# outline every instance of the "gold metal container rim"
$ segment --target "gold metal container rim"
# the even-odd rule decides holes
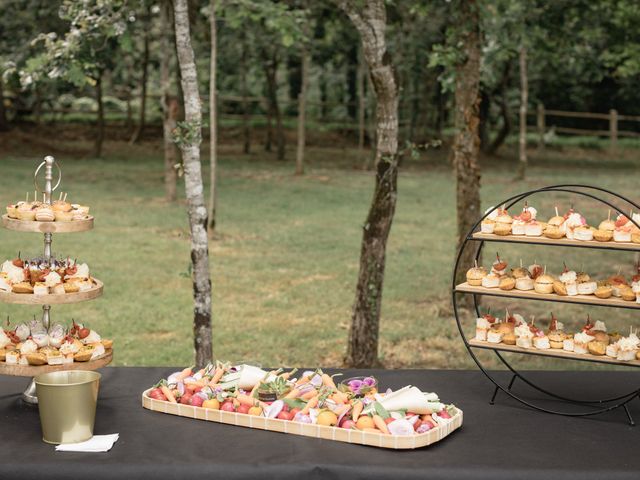
[[[94,382],[100,379],[102,375],[98,372],[85,370],[68,370],[64,371],[58,371],[41,374],[35,377],[34,380],[37,385],[56,387],[65,387],[76,386]],[[56,377],[59,377],[66,374],[76,375],[81,374],[86,375],[85,379],[71,383],[51,383],[52,379]]]

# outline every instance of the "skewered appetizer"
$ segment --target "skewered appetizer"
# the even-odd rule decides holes
[[[11,329],[8,325],[4,328],[0,327],[0,361],[8,365],[29,365],[33,366],[50,365],[62,365],[77,362],[85,362],[102,358],[113,346],[113,341],[104,339],[94,330],[72,321],[72,326],[68,329],[59,323],[55,323],[47,330],[40,320],[33,319],[29,324],[22,323]]]
[[[294,377],[298,370],[285,372],[281,369],[269,372],[250,365],[231,366],[217,361],[198,371],[188,368],[170,375],[144,394],[151,399],[194,406],[199,408],[218,410],[306,424],[313,424],[390,435],[413,435],[425,433],[447,423],[460,412],[455,406],[442,404],[435,393],[426,393],[414,386],[407,386],[398,390],[380,393],[376,379],[372,377],[359,377],[346,380],[336,385],[334,378],[319,369],[304,372],[298,377]]]
[[[640,265],[636,266],[638,274],[634,275],[629,283],[625,277],[619,273],[599,282],[591,278],[588,273],[571,270],[564,263],[564,268],[561,274],[557,276],[547,273],[547,268],[535,263],[525,269],[520,261],[521,266],[510,271],[507,270],[508,263],[497,254],[497,259],[493,263],[489,275],[482,266],[476,265],[467,271],[467,280],[469,285],[506,290],[534,291],[540,294],[555,294],[561,296],[573,296],[580,295],[585,296],[594,295],[598,298],[605,299],[615,296],[627,301],[640,303]]]
[[[539,350],[556,349],[583,355],[606,356],[622,361],[640,360],[640,341],[634,329],[630,328],[630,336],[624,337],[617,333],[608,333],[605,323],[601,321],[592,322],[588,316],[584,326],[576,334],[566,333],[563,325],[552,312],[548,328],[546,332],[536,326],[533,318],[530,323],[525,322],[521,315],[510,315],[507,310],[504,321],[489,314],[477,319],[475,340],[495,344],[516,345],[522,348]]]
[[[86,263],[79,264],[75,261],[68,258],[64,260],[52,260],[48,262],[41,258],[37,258],[29,260],[23,260],[19,254],[17,258],[5,261],[0,268],[0,291],[13,292],[13,293],[42,295],[84,292],[93,289],[96,285],[90,274],[89,268]]]
[[[26,200],[11,204],[6,207],[7,214],[9,218],[25,221],[54,222],[67,222],[84,220],[89,218],[89,213],[90,207],[78,204],[72,204],[66,201],[67,194],[60,193],[59,198],[51,204],[37,201],[37,192],[34,192],[34,201],[29,203],[29,194],[27,193]]]

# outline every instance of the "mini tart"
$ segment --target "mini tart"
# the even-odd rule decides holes
[[[554,225],[548,224],[546,228],[544,229],[543,234],[545,237],[553,239],[560,239],[564,237],[564,234],[559,227]]]
[[[605,354],[606,350],[606,344],[603,342],[597,340],[593,340],[587,344],[588,351],[593,355],[601,356]]]
[[[511,224],[509,223],[496,223],[493,233],[497,235],[506,236],[511,234]]]
[[[514,278],[507,276],[503,276],[505,277],[502,277],[499,284],[499,288],[502,290],[512,290],[514,289],[516,284],[516,280]]]
[[[565,284],[559,280],[555,280],[553,283],[553,291],[558,295],[563,296],[567,296],[568,294],[567,288]]]
[[[600,229],[598,229],[593,232],[593,236],[596,241],[603,242],[608,242],[612,240],[613,238],[613,231]]]
[[[35,366],[39,366],[47,364],[47,358],[45,354],[41,353],[37,352],[39,353],[35,353],[27,354],[26,356],[27,362],[28,360],[29,365]]]
[[[102,339],[101,342],[105,349],[112,349],[113,345],[113,340],[109,339]]]
[[[76,293],[80,291],[80,288],[77,282],[66,282],[62,285],[64,286],[65,293]]]
[[[74,355],[74,360],[80,362],[86,362],[90,360],[91,360],[93,354],[94,348],[94,347],[90,345],[86,345],[82,347],[81,347],[79,351]]]
[[[71,212],[73,208],[71,204],[65,201],[55,201],[52,206],[53,210],[56,212]]]
[[[502,343],[506,344],[507,345],[516,345],[517,338],[514,332],[512,331],[513,332],[505,333],[502,338]]]
[[[487,270],[483,267],[473,267],[467,271],[466,276],[467,281],[469,285],[476,286],[482,286],[482,279],[487,276]]]
[[[612,286],[604,285],[603,286],[599,286],[594,293],[594,294],[597,298],[604,299],[610,298],[612,296],[613,290],[611,287]]]
[[[537,293],[546,294],[551,294],[553,291],[554,278],[547,274],[543,274],[537,278],[534,284],[534,288]]]
[[[15,284],[12,286],[12,290],[14,293],[23,294],[33,294],[34,290],[30,283],[26,282],[22,282]]]
[[[71,211],[55,211],[55,221],[58,222],[70,222],[74,220],[74,213]]]
[[[630,287],[627,286],[620,289],[621,297],[623,300],[628,301],[636,301],[636,295],[632,290]]]

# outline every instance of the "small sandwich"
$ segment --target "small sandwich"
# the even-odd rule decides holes
[[[555,216],[549,219],[547,223],[547,228],[550,227],[555,227],[559,228],[563,225],[565,221],[564,217],[559,215],[558,208],[556,205],[555,210]]]
[[[36,282],[33,288],[33,293],[36,295],[48,295],[49,293],[49,287],[43,282]]]
[[[534,280],[528,276],[524,277],[520,277],[516,279],[515,288],[518,290],[525,291],[529,291],[534,289]]]
[[[47,364],[47,358],[45,354],[38,352],[35,353],[25,354],[28,364],[34,366],[39,366]]]
[[[583,282],[578,282],[577,285],[577,291],[579,295],[593,295],[596,291],[598,287],[597,283],[594,281],[587,281]]]
[[[499,212],[495,219],[495,224],[493,233],[497,235],[505,236],[511,234],[513,219],[503,207]]]
[[[554,280],[553,285],[553,291],[558,295],[563,296],[567,296],[568,294],[567,288],[565,284],[559,280]]]
[[[608,219],[603,221],[599,224],[598,229],[594,233],[594,238],[596,241],[605,242],[611,241],[616,227],[614,222],[610,218],[611,211],[609,211]]]
[[[534,288],[537,293],[544,294],[551,294],[553,291],[553,286],[555,279],[551,275],[543,274],[536,279],[534,284]]]
[[[65,293],[76,293],[80,291],[80,287],[77,282],[66,282],[62,285],[65,291]]]
[[[534,262],[533,264],[528,267],[529,275],[530,273],[531,278],[535,280],[536,279],[544,273],[545,273],[543,267],[540,265]]]
[[[497,218],[500,209],[496,209],[495,207],[490,207],[485,213],[486,217],[482,220],[481,225],[481,233],[491,234],[494,233],[494,230],[496,222],[495,219]]]
[[[55,214],[55,221],[58,222],[70,222],[74,220],[74,213],[71,211],[66,212],[64,211],[56,211]]]
[[[42,222],[53,222],[55,219],[54,211],[52,209],[48,204],[43,204],[35,210],[35,220]]]
[[[5,361],[7,365],[17,365],[19,364],[20,356],[20,352],[17,350],[14,350],[10,351],[6,351],[5,357]]]
[[[482,278],[481,285],[486,288],[498,288],[500,284],[500,277],[492,273]]]
[[[563,343],[566,337],[566,336],[563,330],[563,326],[552,313],[549,328],[547,335],[549,339],[550,348],[555,349],[563,349]]]
[[[588,353],[588,344],[593,341],[594,341],[595,337],[584,331],[574,334],[574,352],[580,354],[584,354]]]
[[[95,349],[94,345],[85,345],[80,348],[78,352],[74,356],[74,360],[78,362],[86,362],[91,360]]]
[[[52,350],[47,353],[47,361],[48,365],[62,365],[64,362],[64,356],[57,350]]]
[[[636,294],[630,286],[627,285],[620,288],[620,296],[623,300],[628,301],[635,302],[636,300]]]
[[[482,341],[487,341],[487,336],[488,332],[492,325],[496,323],[496,317],[488,313],[476,319],[476,331],[475,340]]]
[[[466,275],[467,283],[472,286],[482,286],[482,279],[487,276],[487,270],[483,267],[478,267],[476,262],[476,265],[467,271]]]
[[[491,273],[501,277],[507,274],[507,268],[508,264],[500,258],[499,254],[496,254],[496,260],[492,263]]]
[[[21,282],[13,285],[12,286],[12,290],[14,293],[23,294],[32,294],[34,293],[34,289],[29,282]]]
[[[615,229],[613,233],[613,240],[616,242],[625,242],[627,243],[632,241],[632,233],[634,230],[634,224],[626,216],[621,214],[617,218],[615,222]]]
[[[516,345],[522,348],[532,348],[533,344],[533,340],[534,334],[526,323],[524,323],[516,327],[514,332],[516,336]]]
[[[613,296],[617,297],[621,297],[621,289],[629,285],[628,284],[626,278],[620,274],[609,277],[606,282],[611,286],[612,290]]]
[[[605,354],[607,345],[603,342],[597,340],[593,340],[587,344],[588,350],[589,353],[593,355],[600,356],[606,355]]]

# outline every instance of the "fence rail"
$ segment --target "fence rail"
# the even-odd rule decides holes
[[[538,141],[540,146],[544,146],[548,123],[547,118],[552,117],[584,119],[606,120],[609,124],[608,130],[579,128],[558,126],[553,127],[556,132],[577,135],[605,137],[609,137],[609,147],[612,151],[616,150],[619,137],[640,138],[640,132],[629,130],[620,130],[619,125],[619,121],[628,122],[640,122],[640,116],[630,115],[620,115],[615,109],[611,109],[608,113],[584,112],[576,112],[548,109],[542,104],[538,104],[536,111],[527,113],[536,117],[536,125],[527,129],[538,132]]]

